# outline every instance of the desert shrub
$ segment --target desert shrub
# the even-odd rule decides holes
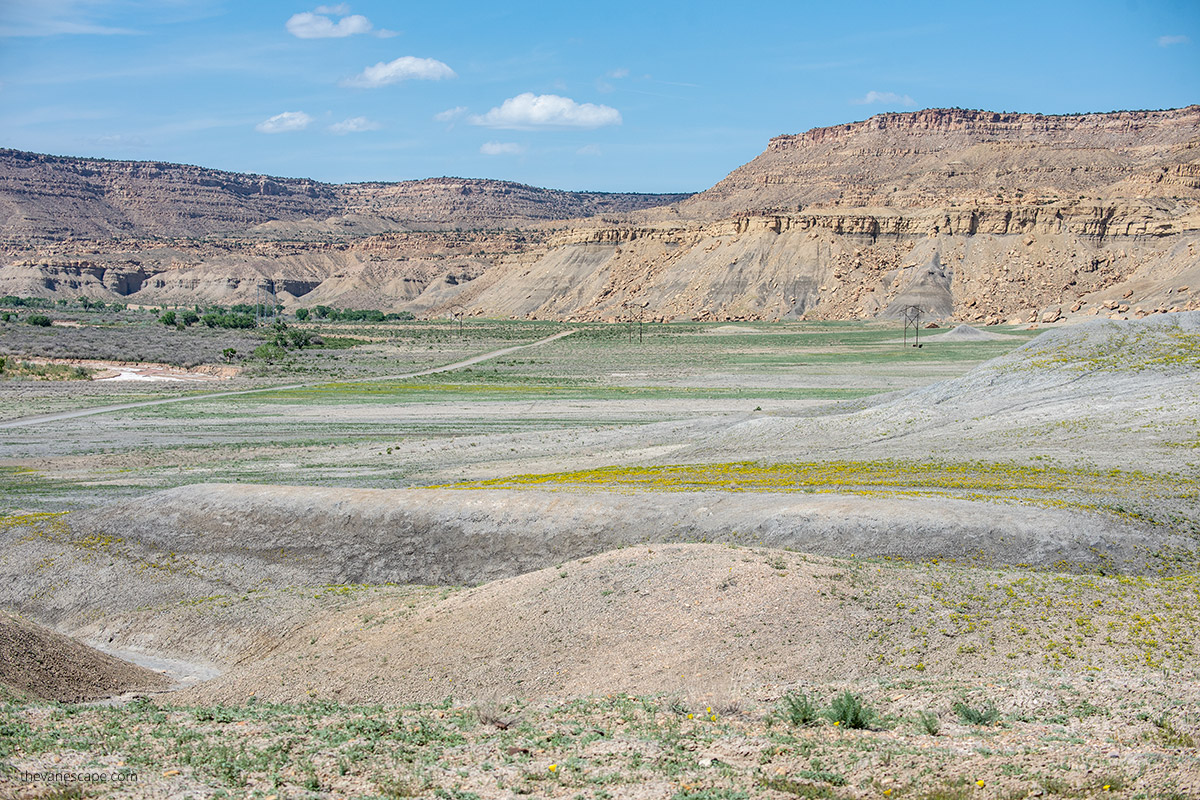
[[[805,783],[782,776],[774,776],[769,778],[759,776],[758,783],[763,787],[783,794],[806,798],[813,800],[821,800],[835,797],[834,791],[825,785]]]
[[[49,317],[39,314],[33,314],[26,318],[26,322],[31,325],[42,327],[50,327],[52,323]]]
[[[212,328],[239,329],[250,329],[256,327],[256,321],[254,317],[243,313],[221,313],[210,310],[200,317],[200,321],[207,327]]]
[[[804,692],[788,692],[781,700],[780,714],[784,720],[795,726],[801,726],[810,724],[818,718],[818,711],[816,706],[810,698]]]
[[[50,300],[43,298],[23,298],[12,295],[6,295],[0,299],[0,305],[9,307],[48,308],[53,305]]]
[[[295,313],[296,319],[300,321],[305,321],[309,319],[310,314],[309,310],[305,308],[300,308]]]
[[[993,704],[989,703],[983,707],[976,709],[962,702],[956,702],[952,707],[954,711],[962,721],[968,724],[980,726],[989,726],[995,723],[999,717],[999,712]]]
[[[709,787],[700,789],[684,789],[677,792],[672,796],[671,800],[746,800],[749,796],[747,792],[721,787]]]
[[[158,321],[168,327],[176,327],[178,324],[176,313],[172,310],[166,312],[159,317]]]
[[[932,736],[936,736],[940,730],[940,722],[937,716],[931,712],[919,711],[917,719],[917,726],[920,731]]]
[[[264,343],[253,350],[253,357],[264,360],[269,362],[281,359],[286,355],[286,350],[273,343]]]
[[[840,695],[834,698],[827,712],[827,718],[843,727],[853,729],[867,729],[875,722],[876,716],[874,711],[863,704],[861,699],[847,690]]]
[[[178,318],[179,322],[185,327],[190,326],[200,321],[200,316],[191,310],[186,310],[179,313]]]

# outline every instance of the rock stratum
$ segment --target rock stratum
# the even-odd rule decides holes
[[[765,152],[708,190],[692,196],[584,193],[549,190],[496,181],[449,178],[341,185],[222,172],[172,164],[88,160],[0,150],[0,293],[78,296],[145,304],[252,301],[259,281],[273,279],[284,304],[383,308],[436,316],[457,308],[476,316],[589,320],[865,319],[897,316],[905,306],[919,305],[927,317],[976,323],[1049,322],[1082,314],[1118,318],[1200,308],[1200,105],[1180,109],[1058,116],[943,109],[894,114],[772,139]]]

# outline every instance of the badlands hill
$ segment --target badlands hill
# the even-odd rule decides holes
[[[896,316],[905,305],[920,305],[928,317],[977,323],[1047,321],[1080,314],[1125,317],[1200,307],[1200,105],[1181,109],[1059,116],[939,109],[897,114],[772,139],[764,153],[699,195],[614,195],[561,192],[492,181],[452,179],[334,186],[308,181],[232,174],[175,165],[57,158],[13,151],[0,152],[0,226],[6,245],[0,265],[0,293],[95,297],[143,303],[239,302],[252,299],[258,281],[274,278],[286,304],[382,307],[433,315],[457,306],[479,316],[580,319],[859,319]]]

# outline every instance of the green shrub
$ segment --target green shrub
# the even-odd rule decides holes
[[[918,729],[931,736],[936,736],[940,730],[940,722],[937,716],[931,712],[921,711],[918,712],[917,725]]]
[[[296,319],[300,321],[305,321],[309,319],[310,314],[309,310],[305,308],[300,308],[295,313]]]
[[[39,314],[34,314],[26,318],[27,324],[43,327],[50,327],[52,323],[49,317]]]
[[[876,716],[873,710],[863,704],[860,698],[849,691],[845,691],[833,700],[827,713],[827,718],[845,728],[856,729],[867,729],[874,723]]]
[[[956,702],[952,707],[954,711],[962,721],[968,724],[980,726],[989,726],[995,723],[999,717],[999,712],[993,704],[989,702],[986,706],[978,709],[973,708],[962,702]]]
[[[253,352],[253,357],[270,362],[281,359],[286,355],[286,351],[273,343],[264,343],[256,348]]]
[[[818,718],[817,707],[804,692],[789,692],[781,700],[781,717],[794,726],[802,726],[810,724]]]
[[[176,327],[178,324],[176,313],[172,310],[166,312],[159,317],[158,321],[168,327]]]
[[[256,327],[255,317],[241,313],[226,313],[210,310],[200,317],[200,321],[209,328],[244,329],[248,329]]]

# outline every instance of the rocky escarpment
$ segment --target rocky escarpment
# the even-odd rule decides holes
[[[868,120],[772,138],[765,152],[708,190],[680,204],[682,217],[716,219],[749,212],[790,211],[814,206],[924,208],[935,206],[1034,205],[1081,199],[1106,201],[1139,198],[1196,197],[1200,160],[1200,105],[1181,109],[1058,116],[944,109],[876,115]]]
[[[938,109],[889,115],[772,139],[765,152],[704,193],[689,197],[566,193],[495,181],[441,178],[395,184],[321,185],[228,175],[232,206],[200,198],[193,211],[210,227],[251,219],[273,197],[285,212],[229,235],[155,241],[110,232],[121,193],[97,190],[106,204],[63,191],[63,199],[99,211],[75,227],[97,231],[88,240],[10,236],[6,264],[0,267],[0,293],[110,297],[142,302],[250,302],[259,279],[275,278],[286,304],[360,305],[435,315],[458,309],[480,316],[585,319],[863,319],[896,315],[905,305],[919,305],[928,317],[985,323],[1047,321],[1075,315],[1134,316],[1200,307],[1200,105],[1181,109],[1059,116]],[[162,165],[126,165],[115,171],[158,176],[148,191],[168,195],[182,179]],[[23,197],[0,193],[12,220],[30,217]],[[48,185],[29,189],[49,198],[57,191]]]
[[[177,164],[58,157],[12,150],[0,150],[0,238],[10,243],[53,242],[68,239],[159,238],[246,234],[263,225],[260,235],[283,237],[313,232],[355,235],[416,227],[481,229],[626,212],[677,201],[687,195],[581,192],[542,189],[504,181],[446,178],[402,182],[334,185],[307,180],[241,174]],[[327,220],[348,217],[341,225]]]
[[[238,231],[272,220],[323,217],[337,212],[337,194],[331,187],[314,181],[239,174],[175,164],[67,158],[0,149],[0,236],[9,241],[58,241],[69,238],[113,238],[205,235]]]
[[[510,227],[533,221],[567,220],[602,215],[620,214],[679,201],[689,196],[684,194],[654,195],[631,193],[574,192],[538,188],[506,181],[452,178],[433,178],[425,180],[390,183],[349,184],[337,187],[345,213],[398,219],[415,226],[440,226],[461,228],[494,227]]]

